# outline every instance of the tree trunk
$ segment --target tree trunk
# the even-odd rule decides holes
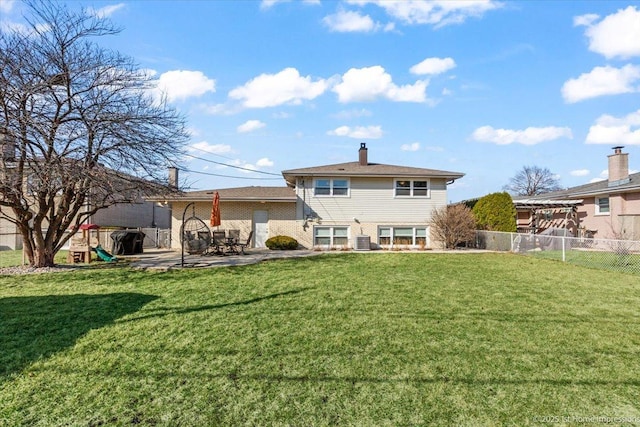
[[[55,266],[54,259],[56,254],[53,249],[53,247],[48,247],[44,242],[40,246],[35,240],[33,235],[28,228],[23,226],[24,227],[20,227],[23,240],[23,249],[29,262],[29,266],[38,268]]]
[[[31,266],[39,268],[44,267],[51,267],[55,266],[54,259],[55,255],[52,250],[44,248],[36,248],[33,255],[33,261],[31,262]]]

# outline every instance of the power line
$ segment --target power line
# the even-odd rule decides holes
[[[182,168],[178,169],[184,172],[204,175],[220,177],[240,179],[255,180],[281,180],[282,178],[283,177],[277,178],[252,177],[244,177],[228,175],[211,173],[196,171],[184,168]]]
[[[187,156],[203,161],[232,168],[263,174],[281,177],[281,175],[279,174],[262,171],[257,170],[238,166],[224,163],[211,160],[192,155],[193,154],[186,154]]]

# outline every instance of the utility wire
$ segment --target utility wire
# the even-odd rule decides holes
[[[261,171],[243,167],[228,164],[207,159],[196,156],[190,154],[186,154],[187,156],[203,161],[232,168],[263,174],[281,177],[281,175],[279,174]]]
[[[239,179],[256,180],[279,180],[283,179],[282,177],[276,178],[253,177],[244,177],[228,175],[211,173],[196,171],[184,168],[180,168],[181,171],[189,173],[201,174],[202,175],[222,177]]]

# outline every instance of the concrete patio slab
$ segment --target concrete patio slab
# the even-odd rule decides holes
[[[307,250],[275,251],[267,250],[253,249],[246,251],[244,255],[226,255],[222,256],[218,255],[184,255],[184,268],[203,268],[233,266],[237,266],[253,264],[272,259],[291,258],[296,258],[320,255],[324,252]],[[183,268],[181,252],[167,249],[145,249],[145,253],[129,256],[124,256],[121,258],[130,260],[132,267],[137,269],[165,271]]]

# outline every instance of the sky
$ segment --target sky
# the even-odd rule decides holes
[[[369,162],[460,172],[466,175],[449,186],[448,199],[453,202],[479,197],[502,189],[525,165],[550,169],[564,188],[606,179],[607,159],[615,145],[625,146],[631,172],[640,171],[640,1],[391,1],[349,0],[139,1],[66,2],[70,9],[83,7],[123,28],[119,34],[95,40],[102,46],[130,56],[157,81],[157,92],[186,117],[191,141],[179,176],[193,190],[285,185],[281,170],[357,161],[360,143],[367,143]],[[19,1],[0,0],[0,27],[20,28],[25,7]]]

